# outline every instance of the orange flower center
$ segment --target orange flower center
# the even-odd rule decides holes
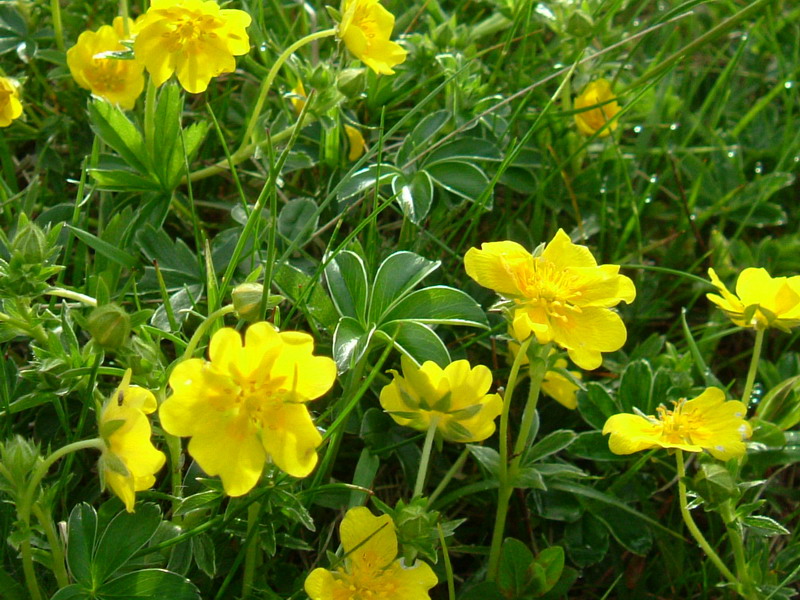
[[[398,587],[392,577],[384,576],[383,572],[369,569],[355,569],[355,573],[348,573],[340,569],[333,575],[336,579],[336,586],[334,590],[334,600],[397,600]]]
[[[213,16],[183,9],[164,10],[165,20],[169,22],[170,30],[162,34],[165,40],[167,51],[171,53],[182,51],[199,52],[198,42],[202,42],[207,38],[216,38],[217,34],[213,31],[223,26],[223,22]]]
[[[580,308],[575,305],[570,301],[581,294],[574,289],[575,276],[557,266],[552,262],[540,257],[533,260],[533,271],[526,269],[517,275],[517,283],[519,288],[523,293],[526,299],[520,302],[527,305],[541,308],[549,316],[566,322],[568,318],[565,313],[569,311],[580,312]]]
[[[685,400],[679,400],[672,411],[662,405],[657,408],[658,417],[662,427],[662,434],[669,443],[678,444],[686,443],[693,444],[692,435],[697,429],[696,419],[689,415],[683,414],[682,410]]]

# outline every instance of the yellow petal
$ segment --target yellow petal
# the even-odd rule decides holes
[[[638,415],[628,414],[615,414],[607,420],[602,431],[603,434],[611,434],[609,441],[609,448],[614,454],[624,455],[634,453],[639,451],[661,446],[661,427]]]
[[[336,600],[334,593],[334,581],[332,573],[325,569],[317,568],[308,575],[304,584],[304,589],[311,600]]]
[[[471,247],[467,252],[464,259],[467,275],[481,285],[494,290],[500,294],[508,296],[518,296],[523,294],[519,283],[533,274],[533,257],[525,248],[514,242],[508,241],[483,243],[480,250]]]
[[[547,371],[541,386],[541,390],[567,408],[573,411],[577,406],[577,392],[580,388],[566,377],[560,373],[555,371]]]
[[[283,345],[272,369],[271,377],[286,379],[280,388],[291,391],[298,402],[318,398],[330,390],[336,378],[336,366],[334,361],[328,357],[313,355],[314,341],[310,335],[302,332],[283,332],[279,334]]]
[[[321,435],[314,425],[304,404],[281,403],[264,409],[262,415],[262,439],[263,447],[270,455],[277,466],[290,475],[300,478],[305,477],[312,472],[317,463],[316,449],[322,441]]]
[[[429,590],[438,584],[438,578],[428,564],[422,561],[415,561],[414,565],[410,567],[405,566],[403,560],[397,560],[384,572],[382,580],[391,580],[394,585],[395,598],[406,600],[430,600]]]
[[[351,571],[356,570],[367,572],[373,572],[386,567],[397,557],[397,541],[394,524],[389,515],[374,516],[366,507],[356,507],[348,510],[340,526],[340,537],[349,562],[352,566]]]
[[[229,415],[200,413],[195,415],[196,422],[195,431],[188,447],[189,452],[203,470],[210,476],[218,475],[221,479],[226,493],[231,496],[240,496],[251,490],[260,478],[266,458],[266,453],[256,434],[256,430],[247,414]]]
[[[552,240],[548,243],[542,253],[541,257],[551,262],[559,268],[564,269],[572,267],[596,267],[597,263],[590,251],[586,246],[574,244],[563,229],[559,229]]]
[[[605,308],[585,307],[580,312],[574,311],[569,311],[564,320],[552,319],[551,324],[554,333],[553,338],[556,343],[567,350],[572,361],[583,369],[591,370],[599,367],[602,363],[601,352],[611,352],[620,349],[626,341],[627,333],[624,324],[619,316],[611,310]]]
[[[344,129],[348,139],[349,145],[349,149],[348,160],[355,161],[363,155],[366,147],[365,141],[360,131],[356,128],[349,125],[345,124]]]
[[[103,472],[103,476],[106,486],[110,488],[122,501],[125,506],[127,512],[131,513],[134,512],[135,499],[134,482],[133,477],[128,477],[104,467]]]

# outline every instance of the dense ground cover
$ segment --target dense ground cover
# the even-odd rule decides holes
[[[193,0],[55,2],[0,2],[0,399],[0,598],[464,598],[793,598],[800,580],[795,458],[800,460],[800,361],[796,326],[800,321],[800,237],[798,219],[800,8],[792,1],[492,0],[352,0],[331,8],[315,1],[216,2]]]

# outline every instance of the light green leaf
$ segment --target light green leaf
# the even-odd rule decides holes
[[[413,360],[420,365],[426,361],[433,361],[443,368],[451,362],[449,353],[444,343],[433,331],[424,325],[413,321],[393,321],[381,325],[377,332],[382,334],[382,338],[386,341],[394,339],[394,345],[400,352]]]
[[[331,259],[325,267],[325,274],[331,297],[340,315],[354,318],[360,322],[365,323],[368,299],[368,282],[365,264],[361,257],[350,251],[342,251]]]
[[[416,285],[440,266],[440,261],[431,261],[412,252],[400,251],[392,254],[383,261],[377,271],[370,296],[369,319],[377,323],[386,322],[385,313],[397,303]]]
[[[482,307],[465,292],[446,286],[431,286],[411,293],[394,305],[382,319],[387,321],[398,320],[412,320],[423,323],[473,326],[488,329],[488,320]]]

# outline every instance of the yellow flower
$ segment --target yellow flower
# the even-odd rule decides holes
[[[800,324],[800,276],[772,278],[764,268],[748,268],[741,272],[736,282],[736,295],[731,293],[711,267],[708,271],[712,284],[719,290],[721,295],[707,294],[707,298],[719,307],[736,325],[759,330],[771,327],[775,327],[785,331]]]
[[[345,124],[344,129],[349,142],[349,149],[348,160],[355,161],[363,155],[366,147],[366,143],[360,131],[356,128],[349,125]]]
[[[606,102],[603,106],[576,113],[574,117],[579,130],[589,137],[599,131],[598,138],[607,136],[618,127],[618,119],[611,120],[621,110],[611,89],[610,83],[605,79],[599,79],[588,84],[576,99],[574,105],[576,111],[590,106],[594,106]],[[608,126],[604,128],[607,122]]]
[[[103,54],[109,52],[119,52],[129,50],[121,42],[124,37],[121,18],[117,17],[113,26],[104,25],[95,32],[85,31],[79,36],[77,44],[67,51],[67,63],[74,79],[82,87],[89,90],[95,95],[128,110],[133,108],[144,87],[143,65],[137,60],[130,60],[114,58],[104,58]]]
[[[19,98],[19,93],[16,85],[11,79],[0,76],[0,127],[7,127],[22,114],[22,105]]]
[[[519,244],[509,241],[483,243],[480,250],[471,247],[465,255],[466,273],[478,283],[495,291],[510,300],[511,324],[514,337],[521,341],[535,333],[539,343],[554,342],[567,350],[574,363],[585,369],[595,369],[602,364],[601,352],[612,352],[622,347],[626,340],[626,329],[620,317],[610,309],[621,301],[632,302],[636,294],[633,283],[628,277],[619,274],[619,265],[598,265],[586,246],[573,244],[565,232],[559,229],[552,241],[534,256]]]
[[[174,393],[162,404],[159,412],[163,428],[172,435],[192,438],[187,450],[208,475],[219,475],[227,495],[238,496],[245,494],[258,482],[268,456],[282,470],[295,477],[306,477],[317,464],[316,448],[322,441],[304,403],[326,393],[334,384],[336,369],[333,359],[313,355],[314,338],[303,332],[278,332],[270,323],[258,322],[247,329],[243,346],[241,335],[232,328],[219,329],[212,337],[209,350],[210,362],[199,359],[189,359],[176,366],[168,381]]]
[[[420,368],[405,356],[401,358],[403,377],[391,369],[394,380],[382,389],[379,402],[398,424],[426,432],[434,419],[438,432],[444,439],[455,442],[473,442],[485,440],[496,430],[494,420],[502,410],[503,399],[497,394],[487,394],[492,382],[492,375],[487,367],[480,365],[471,368],[467,360],[455,361],[443,369],[431,361],[426,361]]]
[[[392,67],[405,61],[408,52],[390,39],[396,18],[376,0],[343,0],[342,11],[342,20],[338,28],[338,37],[343,40],[349,51],[378,74],[394,74]]]
[[[234,56],[248,54],[250,47],[249,37],[245,29],[251,24],[251,17],[244,11],[232,9],[221,9],[214,0],[153,0],[149,9],[137,26],[139,30],[134,47],[136,57],[143,61],[155,85],[160,86],[176,72],[180,83],[189,93],[199,93],[205,91],[211,79],[223,73],[233,72],[236,66]]]
[[[304,588],[311,600],[362,600],[375,599],[412,600],[430,600],[428,590],[439,582],[428,563],[416,560],[412,566],[406,566],[403,559],[397,559],[398,547],[394,524],[388,515],[374,516],[366,507],[357,507],[348,510],[340,526],[340,536],[345,555],[344,566],[332,571],[318,567],[306,577]]]
[[[302,81],[298,79],[297,83],[291,92],[292,96],[290,98],[291,103],[297,115],[299,115],[305,107],[307,100],[307,94],[304,88]]]
[[[623,455],[658,447],[700,452],[705,449],[718,459],[725,460],[743,455],[746,450],[744,442],[752,433],[752,428],[744,418],[746,411],[745,405],[738,401],[726,401],[724,392],[720,388],[709,387],[698,397],[688,401],[680,400],[671,411],[662,406],[658,407],[658,417],[629,414],[619,414],[609,417],[603,429],[603,434],[610,434],[609,447],[613,453]]]
[[[151,444],[151,426],[146,415],[155,412],[157,405],[156,399],[150,391],[130,384],[131,370],[128,368],[119,387],[103,406],[99,419],[100,434],[106,446],[99,462],[100,472],[104,482],[123,502],[128,512],[133,512],[135,500],[135,492],[149,489],[155,482],[154,474],[159,471],[165,462],[165,455]]]

